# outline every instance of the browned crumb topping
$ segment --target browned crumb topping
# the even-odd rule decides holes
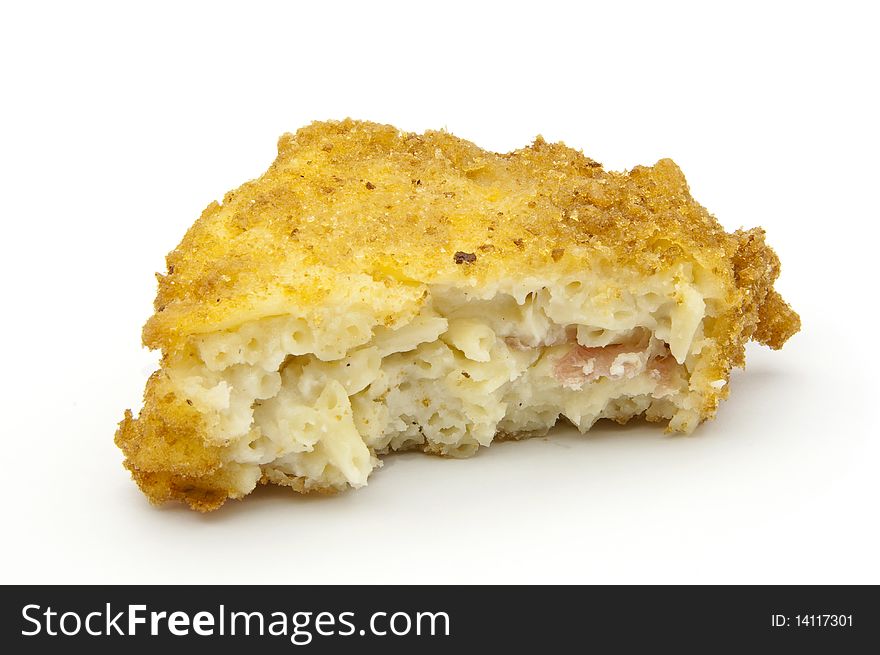
[[[200,415],[190,402],[184,402],[169,389],[161,369],[153,374],[148,382],[144,395],[144,406],[138,419],[133,419],[131,412],[127,410],[116,434],[115,442],[126,455],[125,465],[131,472],[133,477],[152,502],[159,503],[174,499],[185,500],[195,509],[208,510],[216,508],[226,500],[230,484],[225,481],[226,473],[221,467],[220,448],[205,444],[205,429]]]
[[[467,275],[486,281],[551,266],[576,267],[599,259],[646,272],[655,271],[684,256],[712,269],[720,262],[729,262],[738,242],[690,194],[684,177],[674,162],[666,159],[622,173],[608,171],[576,150],[538,138],[528,147],[505,154],[492,153],[442,131],[410,134],[387,125],[346,120],[316,123],[280,138],[278,158],[264,175],[226,194],[222,203],[211,203],[168,258],[169,275],[160,275],[156,307],[166,307],[145,326],[145,342],[152,347],[167,346],[192,331],[202,331],[228,322],[234,312],[249,312],[255,300],[276,293],[296,293],[299,302],[321,302],[320,284],[285,285],[285,272],[321,263],[333,270],[365,273],[380,279],[430,282]],[[483,252],[479,267],[466,272],[453,255],[456,250],[465,253]],[[578,247],[581,257],[560,257],[561,246],[570,254]],[[206,307],[208,297],[216,307]]]

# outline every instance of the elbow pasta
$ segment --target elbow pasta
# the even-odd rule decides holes
[[[657,279],[653,287],[638,294],[602,285],[590,277],[493,290],[493,296],[465,298],[456,289],[432,288],[432,298],[411,321],[392,327],[373,324],[358,307],[328,308],[319,321],[296,316],[274,316],[248,322],[235,331],[218,331],[194,337],[170,375],[180,394],[205,415],[217,446],[223,446],[226,464],[236,464],[242,484],[251,485],[261,478],[307,491],[363,486],[382,453],[414,447],[447,456],[468,456],[500,434],[544,434],[562,416],[584,431],[600,418],[622,419],[645,412],[652,419],[667,418],[684,430],[694,421],[699,408],[688,406],[686,358],[691,351],[713,346],[702,337],[701,325],[709,304],[687,275]],[[645,351],[621,353],[608,363],[606,374],[590,383],[586,394],[576,385],[560,387],[556,366],[573,348],[602,349],[637,341],[646,330],[651,336]],[[648,360],[669,351],[677,364],[661,382]],[[592,365],[574,373],[585,376],[592,372]]]

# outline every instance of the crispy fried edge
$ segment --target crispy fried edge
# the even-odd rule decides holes
[[[204,421],[199,413],[171,390],[164,372],[160,369],[149,377],[144,394],[144,407],[136,420],[128,409],[115,434],[115,442],[125,455],[124,465],[131,473],[132,477],[152,503],[161,504],[170,500],[186,501],[193,510],[208,511],[220,507],[229,496],[232,490],[220,458],[221,448],[206,443]]]

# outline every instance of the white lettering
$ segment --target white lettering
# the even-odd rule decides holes
[[[185,613],[181,611],[177,611],[171,613],[168,617],[168,623],[169,631],[176,636],[186,636],[189,632],[189,616]]]
[[[449,637],[450,631],[450,622],[449,615],[445,612],[418,612],[416,615],[416,634],[421,635],[422,618],[428,618],[430,621],[430,635],[436,635],[436,620],[442,617],[444,624],[444,635]]]
[[[287,615],[281,612],[273,612],[271,616],[274,620],[269,624],[268,629],[269,635],[276,636],[286,635],[287,633],[288,622]]]
[[[393,634],[399,636],[406,635],[409,631],[411,627],[411,620],[408,614],[404,612],[396,612],[391,616],[390,623],[391,630]],[[396,619],[401,617],[405,620],[406,626],[403,630],[399,631],[395,628]]]
[[[67,636],[72,636],[78,634],[81,628],[81,620],[78,614],[71,612],[66,612],[60,616],[59,626],[62,633]],[[75,630],[67,630],[65,627],[65,620],[69,618],[74,619],[75,626]]]
[[[290,638],[291,643],[298,645],[307,645],[312,641],[312,637],[311,633],[303,629],[309,625],[310,619],[312,612],[298,612],[292,615],[292,620],[294,628]],[[302,640],[297,639],[302,638]]]
[[[86,616],[85,623],[85,628],[87,633],[92,636],[100,636],[103,634],[99,631],[94,631],[91,627],[91,621],[93,617],[101,617],[101,612],[91,612]]]
[[[198,635],[205,636],[209,636],[213,634],[214,620],[214,616],[208,612],[202,611],[195,614],[192,624],[194,630]]]
[[[256,618],[259,623],[259,630],[255,633],[261,635],[264,631],[264,616],[259,612],[248,613],[244,612],[232,612],[230,616],[230,634],[235,636],[236,632],[235,626],[237,618],[242,617],[245,619],[245,634],[249,636],[250,634],[250,622],[252,618]]]
[[[30,632],[22,630],[21,634],[24,636],[33,636],[39,634],[41,630],[41,623],[36,619],[28,615],[28,611],[33,608],[39,610],[40,606],[39,605],[29,604],[22,609],[22,615],[25,620],[29,621],[35,625],[36,629]]]
[[[329,612],[320,612],[316,617],[315,623],[316,631],[320,636],[330,636],[334,634],[334,630],[326,631],[322,629],[325,625],[331,628],[335,627],[335,618],[333,614]]]
[[[381,632],[376,629],[375,625],[375,621],[377,617],[382,616],[387,616],[387,613],[383,612],[377,612],[373,614],[370,620],[370,626],[372,634],[374,634],[378,636],[382,636],[387,635],[387,631],[383,631]]]
[[[167,612],[161,611],[163,612],[151,612],[151,635],[158,635],[159,631],[159,621],[167,617]]]
[[[111,619],[111,608],[110,603],[106,603],[106,633],[109,637],[111,633],[111,627],[119,635],[123,635],[125,634],[119,626],[117,622],[122,618],[123,612],[118,613]]]
[[[337,634],[341,636],[349,636],[355,634],[355,628],[354,624],[347,619],[347,617],[353,617],[355,613],[346,611],[339,614],[339,624],[346,626],[351,629],[347,631],[342,631],[340,630]]]
[[[146,619],[138,615],[138,611],[145,611],[147,606],[140,604],[138,605],[129,605],[128,635],[132,636],[136,635],[137,625],[146,623]]]
[[[44,615],[46,618],[46,634],[53,636],[57,636],[58,633],[53,631],[51,626],[51,622],[52,616],[57,616],[57,613],[52,611],[50,607],[45,610]]]

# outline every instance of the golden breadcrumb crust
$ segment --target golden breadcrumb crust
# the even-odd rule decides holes
[[[155,504],[171,500],[186,500],[194,509],[205,510],[213,509],[226,501],[228,485],[224,483],[219,447],[207,444],[204,438],[205,431],[200,414],[170,389],[164,371],[158,370],[149,378],[144,395],[144,404],[138,420],[133,419],[131,412],[127,410],[116,434],[116,443],[126,455],[125,464],[138,484]]]
[[[183,349],[191,335],[236,326],[244,321],[284,312],[293,306],[302,314],[324,302],[350,275],[362,275],[383,286],[383,301],[371,307],[379,324],[392,325],[416,312],[429,283],[481,284],[543,272],[559,275],[601,265],[650,275],[686,260],[715,276],[727,292],[726,311],[705,325],[706,334],[720,343],[712,367],[725,380],[731,367],[744,365],[744,343],[753,338],[776,349],[800,328],[799,317],[772,288],[780,267],[760,228],[728,234],[691,196],[683,174],[669,158],[622,173],[606,171],[601,164],[560,143],[547,143],[539,136],[531,146],[505,154],[492,153],[440,130],[417,135],[374,123],[348,120],[316,123],[280,138],[277,158],[266,173],[210,204],[167,258],[167,274],[160,275],[154,313],[143,329],[144,344],[164,351],[164,362]],[[128,411],[115,437],[137,482],[154,502],[182,498],[196,509],[212,509],[225,501],[230,489],[217,447],[207,445],[200,415],[164,384],[161,369],[147,384],[144,408],[136,420]],[[727,388],[707,394],[701,417],[710,418]]]

